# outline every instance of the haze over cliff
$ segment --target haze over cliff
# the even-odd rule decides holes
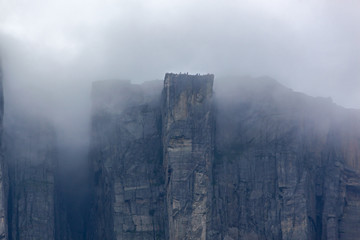
[[[330,99],[309,97],[286,88],[271,78],[242,78],[230,85],[220,86],[213,92],[214,75],[165,74],[162,94],[146,96],[151,92],[148,87],[124,82],[105,81],[93,84],[93,116],[91,154],[95,199],[92,212],[94,224],[89,233],[89,239],[318,239],[355,239],[360,233],[356,227],[360,222],[359,207],[360,180],[359,167],[360,145],[357,140],[360,135],[360,111],[345,109],[334,104]]]
[[[330,97],[338,104],[346,107],[360,108],[359,89],[360,78],[359,61],[360,20],[357,12],[359,1],[295,1],[275,0],[270,3],[264,0],[219,2],[213,1],[152,1],[82,0],[48,1],[0,0],[0,49],[4,75],[8,80],[4,82],[7,114],[6,120],[19,113],[41,115],[54,122],[59,142],[72,146],[76,145],[85,149],[89,143],[91,82],[100,80],[113,79],[127,79],[136,83],[162,78],[164,72],[214,73],[218,78],[217,84],[227,84],[229,76],[270,76],[286,86],[313,96]],[[64,166],[72,165],[70,160]],[[59,163],[66,161],[67,157]]]
[[[0,0],[0,239],[266,239],[354,239],[359,233],[359,146],[360,70],[360,29],[359,0],[307,1],[286,0],[222,1],[104,0],[77,0],[51,1]]]
[[[1,239],[218,239],[299,239],[355,239],[360,233],[357,227],[360,222],[359,196],[360,192],[360,110],[346,109],[335,104],[328,98],[314,98],[292,91],[270,78],[250,78],[230,79],[232,84],[218,86],[217,91],[213,90],[214,74],[196,75],[167,73],[163,81],[148,82],[141,85],[125,81],[108,80],[93,83],[90,146],[84,149],[80,145],[71,146],[57,143],[57,136],[53,122],[41,115],[37,116],[23,114],[13,116],[5,126],[1,163],[0,200],[2,214]],[[67,157],[77,162],[65,168],[58,164]],[[87,160],[81,165],[77,156]],[[89,154],[79,154],[85,151]]]
[[[355,0],[312,1],[282,0],[267,1],[263,0],[245,1],[205,1],[175,0],[170,2],[159,0],[144,1],[108,0],[104,1],[94,0],[87,1],[81,0],[47,1],[1,0],[0,5],[0,26],[2,53],[2,58],[6,58],[6,74],[12,73],[12,81],[7,83],[17,96],[29,94],[31,88],[36,93],[31,98],[44,96],[49,103],[49,94],[53,100],[52,105],[62,107],[57,91],[52,89],[60,89],[75,102],[90,91],[90,83],[95,80],[112,79],[130,79],[135,82],[162,79],[164,72],[214,73],[218,77],[232,75],[271,76],[290,88],[315,96],[332,97],[338,104],[348,107],[360,107],[358,95],[360,71],[358,67],[360,50],[358,44],[360,36],[359,2]],[[29,88],[20,88],[18,81],[29,83]],[[67,109],[73,106],[62,98]],[[81,90],[86,83],[87,91]],[[77,114],[75,109],[71,114]],[[61,113],[67,112],[60,109]]]

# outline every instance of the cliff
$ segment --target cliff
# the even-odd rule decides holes
[[[251,79],[218,90],[216,128],[216,157],[214,167],[216,214],[219,238],[238,239],[356,239],[360,232],[352,224],[358,224],[359,185],[359,153],[360,145],[357,139],[360,133],[360,111],[347,110],[337,106],[327,99],[313,98],[289,90],[270,79]]]
[[[94,177],[94,205],[90,230],[88,239],[165,239],[166,220],[165,213],[164,176],[162,169],[161,126],[160,102],[161,82],[155,82],[144,85],[134,85],[129,82],[112,82],[105,81],[93,83],[93,114],[91,148],[90,158]]]
[[[39,119],[32,119],[25,116],[25,120],[13,119],[10,124],[6,125],[5,151],[4,156],[8,167],[9,177],[9,192],[7,204],[8,211],[9,239],[42,239],[46,240],[57,239],[68,239],[63,235],[66,235],[66,222],[59,223],[65,211],[60,211],[60,206],[57,188],[57,174],[58,167],[56,147],[56,142],[54,128],[46,121]]]
[[[2,82],[0,82],[0,239],[15,240],[15,239],[42,240],[67,240],[71,239],[71,235],[66,215],[67,213],[59,186],[58,157],[56,135],[54,125],[48,120],[42,116],[36,116],[29,111],[21,111],[15,107],[7,105],[6,118],[3,124],[3,101]],[[0,70],[0,79],[2,80],[1,68]]]
[[[135,84],[125,81],[101,81],[93,83],[91,141],[89,155],[91,195],[84,195],[85,200],[73,199],[76,183],[70,190],[71,179],[58,179],[67,177],[66,172],[59,173],[59,156],[71,156],[70,149],[59,149],[54,126],[48,121],[39,117],[18,113],[8,116],[3,135],[3,98],[0,90],[0,239],[42,239],[47,240],[94,239],[222,239],[226,240],[245,239],[324,240],[328,239],[343,240],[357,239],[360,234],[360,111],[342,108],[333,103],[330,99],[310,97],[293,91],[269,78],[250,78],[220,79],[213,89],[214,75],[192,75],[167,73],[163,82],[157,81]]]
[[[211,219],[211,211],[210,205],[212,197],[211,180],[211,172],[213,160],[214,148],[214,122],[212,104],[212,90],[214,75],[209,75],[199,76],[170,74],[166,74],[164,82],[162,115],[163,119],[162,135],[164,164],[166,179],[165,185],[166,189],[167,214],[169,227],[169,239],[206,239],[207,231],[207,226]]]
[[[213,93],[213,75],[166,74],[161,96],[159,83],[154,83],[152,88],[125,82],[106,81],[93,84],[93,111],[91,160],[94,183],[94,200],[92,210],[93,227],[89,232],[91,239],[311,239],[355,239],[360,233],[357,226],[360,220],[360,170],[359,159],[360,113],[356,110],[345,109],[336,105],[327,99],[309,97],[286,88],[271,79],[235,79],[226,83],[222,80]]]

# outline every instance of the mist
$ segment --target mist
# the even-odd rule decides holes
[[[215,74],[215,93],[223,85],[232,86],[231,82],[265,76],[260,79],[274,79],[288,88],[316,97],[331,98],[336,104],[349,108],[360,108],[360,14],[360,2],[356,0],[275,0],[271,1],[261,0],[246,1],[242,0],[226,0],[222,1],[208,0],[176,0],[172,1],[158,0],[69,0],[57,1],[31,0],[0,0],[0,56],[3,78],[5,105],[4,129],[11,127],[13,123],[22,119],[46,119],[55,129],[62,190],[72,233],[76,240],[84,232],[88,193],[88,154],[90,142],[91,114],[91,88],[94,81],[121,79],[138,83],[163,79],[166,72],[200,74]],[[226,90],[218,93],[230,99],[237,98],[238,92]],[[245,79],[238,76],[252,76]],[[150,88],[150,83],[143,88]]]
[[[56,106],[66,112],[77,113],[67,107],[87,102],[83,98],[88,98],[90,83],[95,80],[112,79],[130,79],[135,82],[157,79],[162,79],[165,72],[213,73],[217,76],[236,75],[269,76],[291,88],[315,96],[332,97],[336,103],[348,107],[359,108],[358,90],[360,86],[360,71],[358,67],[360,60],[360,20],[357,11],[360,7],[359,1],[292,1],[276,0],[271,2],[259,0],[249,2],[245,1],[170,1],[89,1],[17,1],[1,0],[0,5],[1,13],[0,24],[2,55],[5,73],[9,76],[5,82],[8,96],[27,87],[27,94],[41,102],[47,102],[51,110]],[[86,105],[79,108],[86,109]]]
[[[360,86],[360,18],[356,11],[360,8],[359,1],[292,1],[278,0],[269,2],[261,0],[251,1],[169,1],[95,1],[50,1],[0,0],[0,38],[1,56],[4,74],[5,124],[22,115],[43,117],[52,122],[56,129],[59,144],[65,148],[86,149],[89,143],[90,113],[91,105],[90,94],[92,81],[111,79],[126,79],[136,83],[163,78],[165,72],[213,73],[219,79],[225,79],[229,76],[268,76],[293,89],[314,96],[331,97],[336,104],[352,108],[360,108],[359,90]],[[71,166],[78,163],[71,157],[66,157]],[[223,84],[215,79],[216,85]]]
[[[292,1],[278,0],[269,2],[261,0],[251,1],[169,1],[96,1],[48,1],[0,0],[0,38],[1,56],[4,74],[5,123],[20,114],[46,117],[55,124],[60,144],[84,148],[88,145],[91,103],[90,99],[91,85],[93,81],[111,79],[126,79],[136,83],[162,78],[166,72],[212,73],[220,79],[238,75],[269,76],[290,88],[314,96],[331,97],[336,103],[346,107],[360,108],[359,94],[360,84],[360,18],[356,12],[360,7],[359,1]]]

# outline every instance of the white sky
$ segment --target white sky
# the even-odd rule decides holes
[[[46,92],[48,87],[58,88],[73,86],[80,87],[94,80],[113,78],[126,78],[135,81],[162,79],[165,72],[213,73],[217,76],[234,75],[271,76],[287,86],[314,96],[331,96],[335,102],[348,107],[360,108],[360,1],[356,0],[227,0],[60,0],[0,0],[0,43],[2,50],[4,66],[13,78],[13,90],[25,83]],[[74,98],[75,91],[68,93],[70,100]],[[48,97],[56,98],[51,92]]]

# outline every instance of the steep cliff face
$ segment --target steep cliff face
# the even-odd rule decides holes
[[[10,189],[9,187],[8,209],[9,239],[59,239],[56,233],[56,193],[55,189],[57,165],[55,136],[54,129],[45,122],[35,120],[33,121],[29,120],[23,121],[12,121],[12,125],[7,125],[6,151],[5,156],[9,169]]]
[[[289,90],[270,79],[251,79],[222,89],[218,88],[216,127],[216,157],[214,167],[214,187],[216,207],[214,219],[219,232],[218,239],[353,239],[359,236],[358,229],[350,226],[358,223],[360,217],[355,217],[358,203],[359,152],[360,116],[358,111],[346,110],[333,104],[329,100],[312,98]]]
[[[2,87],[2,81],[3,75],[0,67],[0,239],[15,240],[23,239],[28,240],[71,240],[71,235],[62,194],[59,190],[58,161],[57,143],[54,125],[47,118],[42,115],[35,114],[31,104],[23,105],[16,101],[11,101],[6,104],[6,114],[4,119],[4,101]]]
[[[267,78],[234,80],[229,84],[219,84],[213,97],[213,75],[208,75],[166,74],[161,101],[159,88],[149,98],[150,88],[128,83],[102,82],[94,84],[91,162],[94,175],[93,230],[90,234],[93,239],[312,239],[320,240],[331,239],[355,239],[359,236],[360,188],[360,111],[341,108],[326,99],[309,97],[292,91]]]
[[[93,167],[95,183],[94,187],[95,201],[93,212],[93,221],[94,226],[90,228],[90,239],[165,239],[166,219],[165,214],[164,175],[162,169],[161,127],[160,100],[161,82],[148,83],[144,85],[134,85],[129,82],[104,81],[94,83],[93,90],[93,109],[91,162]]]
[[[211,174],[213,158],[214,143],[213,139],[214,127],[212,103],[212,97],[213,75],[196,76],[188,75],[166,74],[164,83],[163,98],[163,106],[162,110],[163,116],[163,149],[164,163],[166,175],[167,209],[169,225],[169,239],[206,239],[208,222],[211,220],[210,211],[210,204],[212,196],[211,185]]]

